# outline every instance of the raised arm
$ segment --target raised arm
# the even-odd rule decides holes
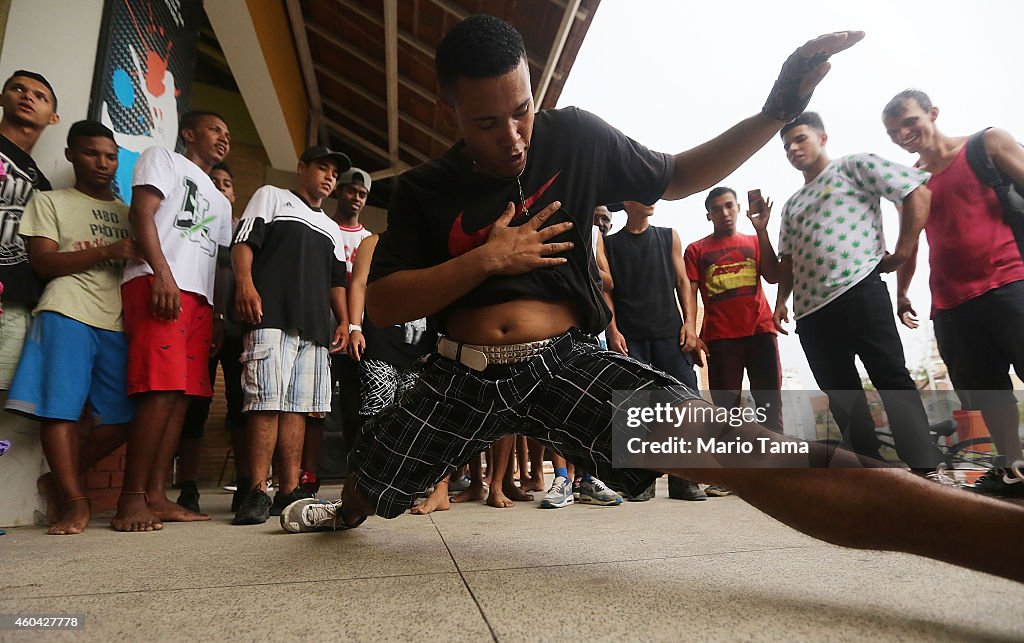
[[[729,175],[772,138],[786,122],[793,120],[806,108],[814,89],[830,69],[829,56],[851,47],[863,38],[864,33],[859,31],[845,31],[820,36],[801,46],[786,60],[761,112],[744,120],[713,139],[694,148],[675,155],[672,179],[661,198],[669,200],[677,200],[712,187]]]
[[[758,267],[762,277],[767,283],[776,284],[779,280],[779,259],[771,242],[767,229],[773,204],[771,199],[766,198],[761,213],[753,214],[748,209],[747,216],[755,229],[758,241],[759,261]]]

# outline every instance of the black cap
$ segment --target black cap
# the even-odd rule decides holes
[[[615,203],[607,204],[606,207],[611,212],[616,212],[625,210],[623,202],[617,202]]]
[[[337,169],[339,173],[347,171],[351,166],[351,162],[348,156],[342,153],[334,151],[325,146],[316,145],[305,150],[299,159],[304,165],[314,161],[326,158],[330,158],[337,165]]]

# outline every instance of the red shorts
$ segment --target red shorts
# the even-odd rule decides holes
[[[181,291],[181,311],[177,320],[171,321],[160,320],[152,314],[150,304],[152,276],[140,276],[121,285],[125,332],[129,343],[127,383],[129,395],[158,391],[181,391],[190,396],[212,397],[212,389],[208,365],[213,329],[213,309],[203,296],[189,292]]]

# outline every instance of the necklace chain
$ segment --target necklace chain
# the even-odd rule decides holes
[[[517,185],[522,213],[527,218],[529,218],[529,210],[525,202],[525,198],[522,186],[521,179],[522,173],[526,171],[524,166],[524,170],[518,175],[515,178]],[[483,170],[475,160],[471,160],[474,171],[480,174],[491,176],[491,175]]]

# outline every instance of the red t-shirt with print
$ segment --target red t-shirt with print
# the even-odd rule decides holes
[[[757,237],[753,235],[734,234],[728,237],[717,237],[711,235],[689,245],[683,254],[688,278],[699,286],[704,304],[704,315],[700,336],[705,341],[746,337],[763,333],[775,333],[772,315],[761,285],[759,266],[760,253]]]

